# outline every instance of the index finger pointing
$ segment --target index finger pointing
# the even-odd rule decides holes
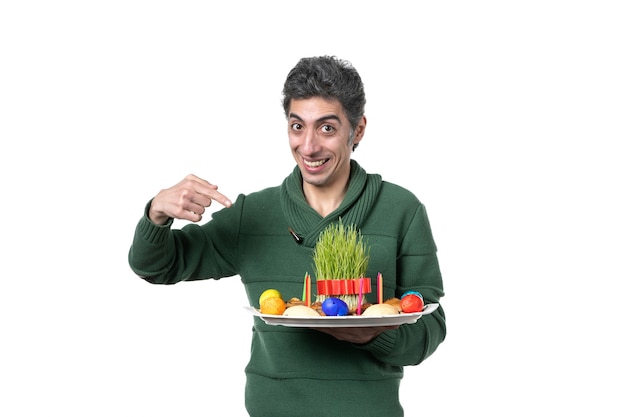
[[[217,201],[225,207],[228,208],[232,206],[232,203],[230,199],[229,199],[224,195],[219,192],[215,189],[210,194],[211,199]]]
[[[200,194],[204,195],[210,199],[218,202],[227,208],[233,205],[232,204],[231,200],[217,190],[218,186],[200,178],[192,176],[192,180],[199,184],[195,186],[195,191]]]
[[[231,200],[217,190],[218,187],[216,185],[210,184],[210,188],[203,190],[202,194],[206,196],[212,201],[217,201],[225,207],[229,208],[232,204]]]

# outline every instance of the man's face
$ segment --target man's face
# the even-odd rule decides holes
[[[329,101],[319,97],[307,99],[295,99],[291,101],[288,118],[288,133],[291,150],[295,160],[301,170],[304,182],[317,187],[344,187],[349,177],[352,146],[360,141],[363,136],[365,125],[364,117],[355,130],[354,141],[350,142],[351,127],[339,101],[335,100]]]

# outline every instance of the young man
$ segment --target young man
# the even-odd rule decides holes
[[[268,288],[278,289],[285,299],[302,296],[302,274],[311,269],[313,249],[321,231],[339,220],[357,227],[371,250],[367,276],[384,275],[384,298],[400,297],[407,291],[420,291],[426,303],[439,303],[444,293],[434,242],[425,208],[413,194],[400,186],[383,181],[380,175],[367,173],[350,157],[365,134],[366,120],[364,115],[365,95],[360,76],[350,63],[333,57],[302,58],[287,76],[283,91],[290,147],[297,166],[281,185],[238,197],[234,203],[217,191],[217,186],[191,174],[175,186],[161,191],[149,202],[137,226],[129,255],[129,263],[134,272],[149,282],[157,284],[172,284],[180,281],[240,276],[251,305],[257,305],[260,294]],[[251,417],[312,416],[326,415],[403,417],[398,393],[404,366],[417,365],[434,352],[447,333],[442,305],[435,312],[424,316],[414,324],[389,327],[374,327],[307,329],[267,325],[255,316],[250,360],[246,368],[246,407]],[[178,230],[171,227],[175,218],[198,222],[213,200],[225,206],[203,225],[192,223]]]

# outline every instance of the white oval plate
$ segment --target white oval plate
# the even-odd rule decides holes
[[[354,315],[348,316],[331,316],[309,317],[295,317],[278,315],[264,314],[260,313],[257,309],[251,306],[244,307],[251,312],[254,316],[258,316],[269,325],[280,325],[290,327],[366,327],[391,326],[414,323],[422,316],[434,312],[438,307],[439,303],[433,303],[425,305],[423,312],[409,313],[401,313],[396,315],[376,316],[358,316]]]

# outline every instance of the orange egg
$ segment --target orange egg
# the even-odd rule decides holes
[[[278,297],[269,297],[264,299],[260,306],[260,312],[263,314],[282,315],[286,309],[286,303],[282,298]]]

